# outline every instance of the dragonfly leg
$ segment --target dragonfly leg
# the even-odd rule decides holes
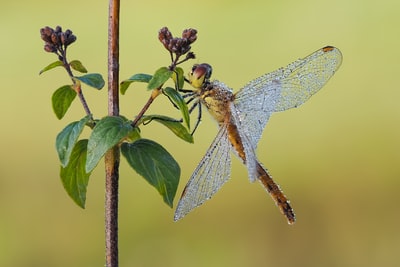
[[[189,111],[190,114],[192,110],[197,106],[198,106],[198,117],[195,125],[193,130],[191,134],[193,136],[194,133],[199,125],[201,121],[202,115],[202,108],[200,103],[199,102],[195,103]]]
[[[190,115],[197,106],[198,108],[198,115],[196,123],[194,128],[192,132],[191,133],[192,136],[199,125],[201,121],[202,115],[202,110],[201,105],[194,91],[188,90],[187,89],[188,93],[181,96],[184,98],[189,98],[186,102],[186,104],[190,104],[192,101],[196,100],[193,104],[189,109],[189,113]],[[173,102],[169,97],[168,98],[175,108],[179,109]],[[181,119],[179,120],[176,121],[183,122],[183,119]],[[179,90],[184,92],[187,90]]]
[[[181,97],[186,98],[190,97],[186,103],[186,104],[190,104],[193,100],[197,100],[193,104],[189,109],[189,113],[190,115],[197,106],[198,108],[198,115],[196,123],[193,130],[191,134],[193,136],[194,133],[199,125],[201,121],[202,115],[202,108],[200,102],[196,93],[192,91],[188,92],[190,93],[185,94]]]
[[[164,121],[176,122],[180,122],[184,121],[182,119],[178,120],[176,120],[172,118],[167,118],[154,116],[150,118],[151,119],[145,120],[143,121],[143,125],[146,125],[153,121],[155,119],[161,120]]]

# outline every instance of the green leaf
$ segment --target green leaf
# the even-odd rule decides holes
[[[143,177],[153,186],[154,186],[163,197],[165,203],[172,207],[173,205],[173,201],[179,181],[180,173],[180,167],[171,155],[159,144],[147,139],[140,139],[133,143],[123,143],[121,148],[122,154],[127,160],[130,165],[137,173]]]
[[[74,147],[72,151],[69,163],[66,167],[61,167],[60,174],[61,180],[63,185],[69,196],[73,199],[76,204],[82,208],[86,207],[85,206],[86,196],[88,181],[90,176],[90,172],[86,173],[85,169],[87,146],[88,140],[84,139],[77,142]]]
[[[72,151],[80,135],[83,130],[86,123],[90,120],[90,116],[87,116],[80,120],[81,121],[76,121],[69,124],[57,135],[56,142],[56,148],[62,167],[66,167],[68,165]]]
[[[86,73],[88,72],[87,70],[82,64],[79,60],[74,60],[70,62],[70,65],[73,69],[82,73]]]
[[[100,120],[96,125],[93,130],[89,139],[88,146],[88,152],[86,166],[86,172],[89,172],[93,170],[100,160],[108,150],[120,142],[124,138],[128,136],[133,129],[129,122],[120,117],[109,116]]]
[[[182,68],[178,67],[176,67],[175,71],[173,73],[172,77],[176,85],[178,85],[178,88],[181,89],[183,88],[184,84],[184,70]]]
[[[178,107],[182,114],[182,117],[185,123],[187,128],[190,129],[190,116],[188,108],[186,103],[181,94],[178,93],[177,90],[174,89],[169,87],[166,87],[163,91],[176,106]]]
[[[151,80],[152,76],[153,75],[139,73],[132,76],[128,79],[121,82],[120,87],[120,93],[124,95],[126,91],[132,82],[143,82],[147,83]]]
[[[56,61],[43,68],[39,73],[39,75],[47,71],[59,66],[63,66],[63,65],[62,61]]]
[[[160,115],[147,115],[149,116],[144,116],[143,119],[144,123],[148,122],[152,120],[156,121],[162,124],[167,127],[177,136],[185,141],[190,142],[188,143],[193,143],[193,136],[188,132],[187,128],[184,127],[181,122],[169,117]]]
[[[140,132],[140,128],[136,127],[134,127],[129,133],[127,136],[127,141],[131,142],[136,141],[136,140],[141,138]]]
[[[149,82],[147,87],[149,90],[158,88],[160,87],[172,76],[173,72],[166,67],[161,67],[156,71],[154,75]]]
[[[53,94],[52,97],[52,103],[53,109],[58,119],[62,119],[69,108],[72,102],[75,98],[76,97],[76,93],[73,89],[71,85],[64,85],[56,90]]]
[[[92,74],[87,74],[79,77],[75,76],[74,78],[75,78],[88,85],[99,90],[103,88],[105,84],[105,82],[101,75],[102,74],[94,73],[90,73]]]

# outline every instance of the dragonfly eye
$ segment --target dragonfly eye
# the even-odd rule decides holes
[[[205,67],[206,72],[205,75],[205,79],[209,80],[211,78],[212,72],[212,66],[206,63],[201,64],[201,65],[204,69]]]
[[[192,68],[190,73],[188,74],[191,76],[192,76],[196,69],[199,65],[200,64],[194,64]]]
[[[196,64],[193,66],[191,71],[189,75],[189,80],[192,86],[196,88],[200,88],[204,86],[203,85],[208,83],[212,73],[212,68],[209,64],[205,63],[201,63],[203,64]]]

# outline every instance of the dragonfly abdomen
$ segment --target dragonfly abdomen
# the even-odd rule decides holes
[[[293,224],[295,221],[295,215],[293,210],[287,198],[283,193],[278,184],[276,184],[265,168],[257,161],[257,172],[258,178],[267,191],[271,196],[280,210],[282,214],[286,217],[289,224]]]
[[[243,143],[240,137],[238,132],[237,127],[234,123],[230,123],[227,125],[228,137],[228,138],[233,148],[234,148],[237,153],[238,157],[242,159],[244,164],[246,161],[246,156],[244,150]]]

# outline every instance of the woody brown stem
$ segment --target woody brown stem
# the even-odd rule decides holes
[[[116,145],[108,151],[105,156],[106,183],[105,208],[105,228],[106,250],[106,267],[118,267],[118,199],[119,177],[119,170],[120,154],[119,149]],[[119,22],[120,0],[110,0],[109,3],[108,49],[108,116],[119,116]]]

